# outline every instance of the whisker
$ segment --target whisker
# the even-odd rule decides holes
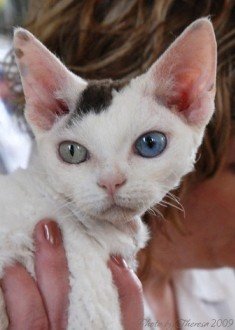
[[[166,220],[162,213],[158,210],[156,206],[154,207],[152,207],[147,210],[147,213],[149,213],[155,216],[159,216],[164,220]]]
[[[185,211],[183,207],[182,208],[177,206],[176,205],[171,203],[167,201],[162,201],[162,203],[164,203],[166,205],[171,206],[176,209],[182,212],[184,217],[185,217]]]
[[[161,202],[159,202],[156,204],[166,208],[168,206],[166,205],[165,205]]]

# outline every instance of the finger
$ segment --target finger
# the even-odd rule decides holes
[[[125,330],[138,330],[143,329],[144,310],[143,307],[143,295],[142,286],[140,281],[136,275],[127,265],[124,259],[120,257],[112,256],[110,260],[108,261],[108,265],[112,272],[113,279],[117,287],[119,296],[122,318],[122,322]]]
[[[17,264],[17,265],[8,267],[5,269],[5,273],[1,283],[2,288],[6,305],[7,312],[9,320],[9,329],[13,330],[48,329],[48,321],[46,313],[43,302],[36,284],[32,277],[26,271],[23,266]]]
[[[65,252],[63,245],[62,236],[57,224],[53,221],[49,220],[43,220],[36,225],[35,232],[35,242],[36,246],[35,261],[35,269],[39,287],[47,312],[50,325],[50,329],[62,330],[67,328],[67,312],[68,306],[69,284],[69,274]]]

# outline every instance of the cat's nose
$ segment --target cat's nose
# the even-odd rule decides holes
[[[100,177],[100,178],[97,183],[99,187],[100,187],[107,191],[108,194],[112,196],[115,194],[118,189],[126,183],[126,177],[122,174],[118,173],[114,174],[110,174],[109,175]]]

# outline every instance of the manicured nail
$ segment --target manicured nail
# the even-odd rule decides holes
[[[112,261],[119,267],[124,268],[128,268],[128,266],[126,262],[122,257],[118,256],[111,256]]]
[[[58,246],[61,244],[62,240],[62,238],[60,230],[56,222],[52,221],[49,221],[43,225],[44,231],[44,235],[46,239],[50,244],[54,246]]]

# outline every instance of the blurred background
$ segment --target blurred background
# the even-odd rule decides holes
[[[3,71],[3,66],[6,66],[9,62],[13,60],[11,49],[12,49],[12,42],[13,28],[16,26],[21,26],[22,22],[24,21],[28,6],[28,1],[24,0],[0,0],[0,173],[6,174],[12,172],[20,167],[25,168],[29,159],[31,144],[31,139],[24,122],[15,115],[14,107],[9,96],[10,94],[10,88],[4,78]],[[11,74],[17,74],[17,72],[11,72]]]

